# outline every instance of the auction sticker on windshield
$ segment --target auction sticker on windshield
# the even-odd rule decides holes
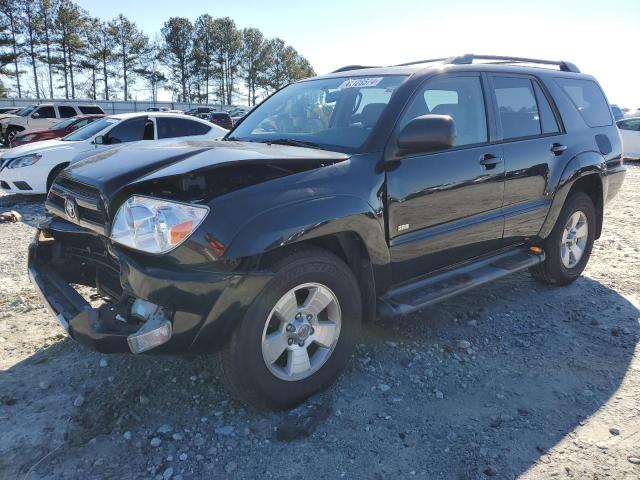
[[[360,78],[348,79],[343,82],[338,88],[340,90],[350,88],[356,88],[373,87],[379,84],[383,79],[383,77],[373,77],[369,78]]]

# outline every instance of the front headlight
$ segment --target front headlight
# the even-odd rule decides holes
[[[131,248],[150,253],[165,253],[175,248],[188,238],[204,219],[210,209],[205,206],[198,206],[165,200],[139,196],[132,196],[120,206],[116,214],[111,232],[111,240]]]
[[[10,169],[23,167],[32,165],[38,162],[42,158],[41,154],[36,153],[22,156],[9,160],[8,166],[6,167]]]

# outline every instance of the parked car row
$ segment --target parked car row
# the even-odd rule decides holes
[[[123,143],[169,139],[187,138],[217,139],[226,134],[226,130],[201,119],[176,114],[160,112],[142,112],[109,116],[99,115],[82,115],[65,120],[52,128],[26,132],[11,138],[12,145],[19,145],[6,151],[0,158],[0,190],[5,192],[27,194],[43,194],[47,193],[58,174],[71,163]],[[32,135],[42,140],[30,143]]]
[[[45,103],[37,105],[32,105],[21,110],[13,114],[5,114],[0,117],[0,137],[5,144],[10,144],[17,134],[29,128],[48,128],[60,122],[60,120],[86,114],[97,114],[104,115],[105,113],[100,106],[88,104],[87,105],[66,103]]]

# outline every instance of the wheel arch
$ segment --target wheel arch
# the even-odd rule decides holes
[[[575,156],[567,165],[562,173],[546,219],[539,234],[542,239],[547,238],[551,232],[564,205],[567,198],[576,191],[581,191],[589,195],[595,206],[597,215],[596,240],[601,235],[606,184],[602,181],[606,171],[606,161],[599,152],[588,151]]]
[[[47,176],[46,186],[47,192],[47,194],[56,177],[62,170],[68,166],[69,166],[70,162],[63,162],[61,163],[56,165],[52,168]]]
[[[373,321],[376,316],[376,282],[371,259],[363,238],[355,231],[343,231],[312,238],[284,246],[261,255],[258,261],[258,266],[269,264],[274,256],[286,255],[293,251],[306,246],[310,246],[322,249],[335,255],[347,265],[357,280],[361,296],[362,304],[363,322]]]

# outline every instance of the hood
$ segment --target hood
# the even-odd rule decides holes
[[[0,117],[0,122],[11,119],[12,118],[16,118],[20,116],[13,114],[1,114]]]
[[[73,144],[78,142],[63,142],[57,139],[50,139],[52,140],[47,140],[35,142],[20,146],[14,147],[8,150],[3,154],[3,158],[15,158],[21,156],[44,151],[50,151],[56,149],[73,149]]]
[[[80,182],[97,187],[105,197],[110,198],[125,188],[135,190],[136,186],[145,183],[157,185],[161,184],[169,186],[178,179],[195,182],[208,185],[212,182],[203,177],[213,171],[218,172],[224,168],[231,167],[248,179],[257,170],[266,168],[279,170],[292,173],[306,169],[339,162],[350,158],[346,154],[330,151],[307,148],[249,142],[240,142],[208,140],[139,142],[110,149],[76,162],[66,169],[64,175]],[[196,196],[190,184],[189,192]]]

